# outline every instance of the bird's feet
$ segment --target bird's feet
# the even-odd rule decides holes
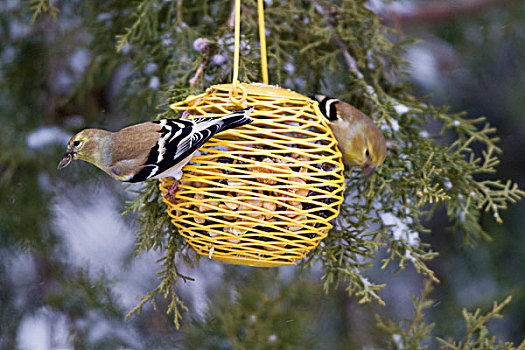
[[[183,174],[181,170],[178,171],[170,176],[174,181],[172,185],[170,187],[168,191],[168,195],[167,197],[171,198],[172,201],[175,201],[175,194],[179,191],[178,186],[180,183],[180,179],[182,178]]]
[[[171,199],[173,201],[175,201],[175,194],[176,194],[178,190],[179,180],[175,179],[173,183],[170,187],[168,191],[168,193],[167,197]]]

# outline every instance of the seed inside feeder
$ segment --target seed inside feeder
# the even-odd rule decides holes
[[[308,202],[308,197],[318,193],[307,188],[309,184],[302,176],[308,173],[308,168],[304,166],[296,166],[297,161],[302,162],[307,162],[311,159],[297,153],[291,153],[281,158],[263,157],[258,160],[252,156],[238,155],[247,161],[222,156],[219,162],[225,164],[223,168],[216,168],[192,174],[204,177],[206,172],[212,172],[217,178],[200,181],[182,181],[183,187],[199,188],[199,192],[193,194],[193,199],[199,204],[193,204],[189,209],[199,213],[206,213],[206,217],[196,215],[193,220],[199,224],[211,225],[217,221],[212,218],[216,217],[235,225],[224,225],[220,229],[227,235],[242,236],[254,228],[255,230],[278,234],[282,234],[284,229],[294,232],[299,231],[305,227],[305,223],[308,218],[302,210],[308,209],[313,213],[323,215],[322,211],[313,210],[320,206]],[[246,190],[239,191],[239,187],[248,188],[255,182],[270,186],[273,188],[253,191],[250,199],[246,199]],[[254,174],[252,178],[242,177],[246,173],[239,169],[247,169]],[[269,230],[261,221],[280,228]],[[213,200],[206,200],[208,196],[202,195],[203,191],[208,193]],[[229,237],[228,241],[235,243],[238,239]],[[314,238],[315,234],[308,233],[308,238]],[[215,231],[210,237],[215,237],[219,235]],[[252,219],[258,222],[247,222]],[[255,239],[262,238],[251,235]],[[236,166],[246,164],[241,168]],[[325,185],[323,189],[330,190]],[[267,197],[273,198],[270,202]],[[226,182],[221,181],[226,178]],[[217,161],[220,159],[211,159]]]

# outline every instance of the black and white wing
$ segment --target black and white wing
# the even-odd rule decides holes
[[[139,182],[155,178],[168,177],[179,171],[190,160],[192,155],[206,142],[214,135],[225,130],[247,124],[253,121],[248,115],[252,109],[250,108],[237,111],[219,118],[181,119],[166,119],[153,122],[160,125],[159,138],[156,144],[151,150],[148,156],[146,163],[140,171],[132,177],[125,181],[132,182]]]
[[[337,112],[336,106],[340,101],[340,100],[327,96],[319,94],[309,94],[308,97],[318,101],[320,110],[323,115],[330,121],[335,121],[341,119]]]

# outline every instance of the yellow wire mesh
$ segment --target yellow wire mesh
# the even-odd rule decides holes
[[[324,238],[332,226],[329,222],[338,215],[344,192],[343,164],[333,136],[324,118],[319,111],[317,103],[304,96],[288,90],[264,85],[242,83],[247,95],[242,106],[254,108],[250,116],[255,120],[250,124],[218,134],[205,144],[186,167],[174,200],[166,194],[172,183],[172,179],[162,179],[160,187],[172,221],[179,231],[198,253],[223,262],[254,266],[276,266],[294,264],[302,258]],[[229,97],[231,84],[211,86],[205,93],[171,105],[171,109],[190,112],[191,117],[212,117],[222,115],[239,108]]]

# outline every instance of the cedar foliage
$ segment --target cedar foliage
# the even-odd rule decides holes
[[[524,195],[515,183],[483,177],[495,172],[499,151],[495,130],[481,118],[469,118],[462,113],[452,114],[411,95],[404,79],[407,74],[400,55],[406,42],[391,42],[386,36],[390,30],[382,25],[377,17],[359,2],[310,2],[271,3],[265,10],[268,35],[269,69],[275,83],[303,93],[319,91],[347,100],[371,116],[379,125],[392,146],[384,166],[370,179],[364,179],[356,169],[349,169],[345,200],[337,228],[333,229],[321,245],[300,264],[306,266],[315,258],[322,262],[325,273],[323,277],[325,290],[343,280],[349,293],[357,295],[361,302],[375,300],[382,303],[376,291],[383,286],[369,281],[362,274],[382,245],[389,248],[390,255],[382,261],[383,268],[393,263],[402,267],[408,262],[430,278],[437,279],[424,262],[437,255],[429,245],[421,241],[418,233],[428,233],[421,221],[422,217],[428,217],[437,206],[445,205],[449,217],[466,244],[488,236],[479,224],[480,213],[490,211],[497,221],[501,221],[499,212]],[[175,3],[159,3],[144,0],[136,7],[123,34],[117,36],[117,51],[129,46],[131,54],[140,58],[136,65],[137,72],[143,71],[146,62],[154,62],[158,68],[155,74],[161,79],[164,105],[183,99],[187,95],[201,92],[212,84],[229,82],[231,78],[232,29],[230,25],[231,3],[227,1],[177,7]],[[142,227],[137,236],[138,252],[160,246],[165,253],[159,286],[141,301],[152,300],[156,293],[171,294],[170,308],[178,322],[183,305],[174,293],[174,286],[179,278],[186,279],[177,270],[175,261],[178,255],[190,261],[188,246],[169,224],[155,181],[142,191],[142,199],[130,204],[130,210],[141,213]],[[243,54],[241,59],[240,81],[257,82],[260,75],[257,47],[256,1],[244,1],[242,12]],[[442,131],[437,135],[427,136],[422,125],[427,120],[442,121]],[[196,38],[207,38],[210,47],[198,53],[191,49]],[[228,60],[221,68],[213,65],[213,55],[224,55]],[[193,86],[190,81],[200,65],[205,65],[205,74],[198,76]],[[408,111],[401,114],[395,111],[397,106],[406,106]],[[453,133],[454,141],[447,144],[447,133]],[[170,39],[176,42],[175,46],[165,44]]]
[[[341,283],[362,302],[382,301],[376,292],[384,286],[364,277],[366,268],[373,263],[379,249],[387,248],[389,255],[381,261],[382,268],[393,264],[402,268],[408,263],[433,280],[438,280],[426,263],[438,254],[419,235],[431,234],[424,224],[438,208],[444,206],[455,231],[461,235],[465,244],[472,244],[491,237],[479,224],[481,214],[487,212],[501,223],[500,212],[525,194],[514,183],[494,177],[500,151],[496,130],[480,118],[472,118],[462,113],[449,113],[446,107],[437,107],[411,94],[407,81],[406,65],[400,56],[409,41],[392,41],[393,30],[382,25],[377,16],[365,7],[364,1],[308,1],[276,2],[267,3],[265,7],[270,76],[271,82],[302,93],[322,92],[348,101],[372,117],[381,128],[391,146],[385,163],[373,177],[365,180],[358,169],[347,169],[347,189],[337,225],[328,236],[300,265],[309,266],[315,259],[323,265],[324,290],[328,292]],[[127,110],[142,119],[155,108],[158,118],[177,116],[165,106],[193,94],[200,93],[213,84],[230,82],[232,69],[233,32],[231,24],[232,1],[95,1],[59,10],[50,0],[31,0],[30,5],[35,21],[45,21],[44,11],[60,23],[62,13],[84,13],[91,38],[89,46],[93,59],[77,91],[91,89],[102,75],[107,77],[115,66],[131,63],[132,73],[124,92]],[[168,308],[178,326],[185,307],[176,292],[177,283],[191,279],[180,272],[177,266],[183,261],[190,264],[198,263],[198,259],[169,222],[156,180],[135,191],[138,199],[129,203],[127,212],[138,212],[141,228],[137,233],[137,255],[146,250],[157,250],[163,254],[158,286],[144,297],[132,312],[139,311],[147,301],[154,303],[159,293],[170,300]],[[244,0],[242,11],[242,53],[239,79],[245,82],[258,82],[260,74],[258,54],[256,0]],[[379,327],[390,334],[403,334],[405,343],[418,341],[428,335],[432,326],[413,327],[422,321],[421,313],[428,305],[425,293],[420,301],[416,300],[416,317],[406,333],[402,328],[379,320]],[[466,344],[471,333],[483,331],[486,319],[497,315],[504,303],[498,305],[485,317],[465,313],[469,327]],[[16,154],[2,156],[2,181],[8,182],[21,164],[15,163]],[[440,133],[429,135],[424,126],[430,121],[439,121],[442,126]],[[206,38],[209,45],[203,50],[195,50],[193,44],[197,38]],[[440,340],[445,348],[467,348],[462,343]],[[201,65],[205,73],[195,75]],[[487,341],[491,349],[498,345]],[[21,85],[18,94],[27,90]]]

